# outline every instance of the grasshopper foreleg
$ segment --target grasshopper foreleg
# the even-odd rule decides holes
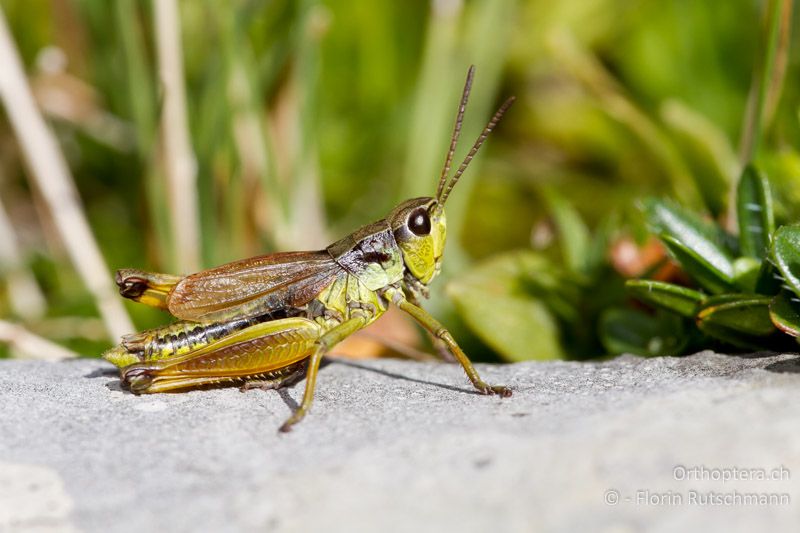
[[[456,361],[448,346],[444,341],[433,334],[430,330],[426,329],[426,332],[437,355],[443,360],[451,363]],[[412,291],[408,296],[408,301],[416,306],[422,308],[419,299]]]
[[[512,393],[511,389],[505,386],[492,386],[484,382],[469,359],[446,328],[422,308],[408,301],[402,291],[391,288],[384,292],[394,304],[410,315],[423,327],[444,344],[455,359],[460,363],[468,377],[476,389],[482,394],[491,395],[496,394],[502,397],[509,397]]]

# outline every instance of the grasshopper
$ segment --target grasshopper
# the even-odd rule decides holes
[[[378,319],[392,303],[410,315],[431,335],[438,347],[445,349],[460,363],[479,394],[510,396],[512,391],[504,386],[492,386],[485,383],[448,330],[419,305],[420,298],[428,296],[428,284],[440,272],[446,236],[445,202],[485,140],[515,99],[507,99],[493,116],[451,178],[450,172],[475,71],[473,65],[468,72],[447,154],[435,197],[410,198],[393,209],[386,218],[365,226],[320,251],[275,253],[237,261],[184,277],[129,269],[118,270],[115,280],[123,297],[167,311],[179,320],[170,325],[123,337],[120,344],[104,353],[104,358],[120,367],[121,383],[134,394],[167,392],[220,383],[242,383],[242,390],[253,388],[274,389],[292,384],[305,376],[306,382],[302,403],[279,429],[286,432],[304,417],[312,405],[317,375],[323,355],[345,338]]]

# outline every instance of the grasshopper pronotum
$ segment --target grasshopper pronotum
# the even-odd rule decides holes
[[[510,388],[486,384],[446,328],[419,306],[419,298],[427,295],[427,286],[440,270],[446,235],[444,204],[486,138],[515,99],[507,99],[490,120],[454,174],[449,176],[474,75],[474,66],[469,68],[449,148],[435,196],[409,199],[394,208],[386,218],[363,227],[320,251],[278,253],[241,260],[183,277],[127,269],[118,271],[116,280],[122,296],[168,311],[179,320],[171,325],[124,337],[121,344],[105,352],[104,357],[121,368],[121,382],[135,393],[155,393],[225,382],[243,383],[243,388],[279,388],[306,375],[306,386],[301,405],[280,428],[286,432],[306,415],[312,403],[317,375],[322,356],[336,344],[380,317],[392,303],[416,319],[461,365],[480,394],[510,396]]]

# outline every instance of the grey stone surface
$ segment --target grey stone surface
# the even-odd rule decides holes
[[[108,365],[95,359],[55,363],[0,361],[0,531],[595,531],[796,531],[800,520],[800,361],[796,355],[726,356],[703,352],[693,357],[645,359],[626,356],[602,363],[551,362],[479,367],[488,381],[512,385],[515,396],[505,400],[474,395],[458,366],[393,361],[333,362],[321,371],[314,410],[290,435],[275,431],[302,393],[303,384],[284,392],[240,391],[230,388],[138,397],[121,391]],[[765,505],[753,501],[751,494],[778,495],[784,500]],[[760,467],[782,479],[740,479],[760,476]],[[717,504],[698,499],[709,492],[717,494]]]

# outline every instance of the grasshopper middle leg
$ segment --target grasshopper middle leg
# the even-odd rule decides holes
[[[313,401],[316,379],[322,358],[328,350],[349,336],[365,326],[368,322],[368,317],[364,314],[358,314],[328,331],[319,338],[314,351],[309,360],[306,378],[306,386],[301,405],[281,427],[280,432],[289,432],[293,425],[302,420],[310,408]]]

